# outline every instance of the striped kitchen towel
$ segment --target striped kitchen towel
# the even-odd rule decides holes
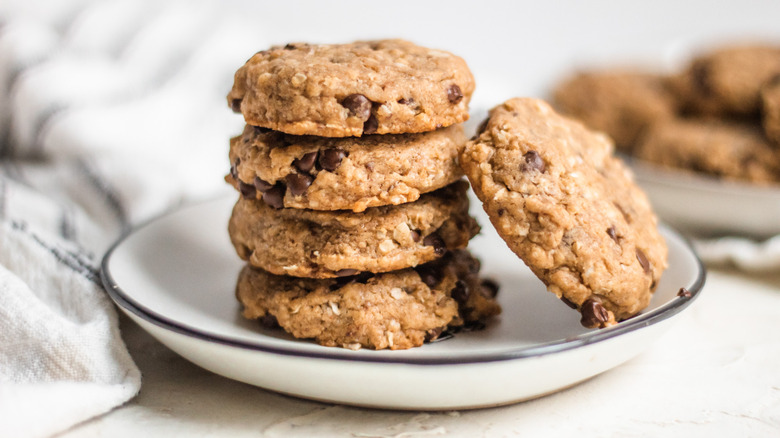
[[[242,129],[242,118],[231,113],[224,100],[236,68],[250,54],[267,44],[252,25],[222,9],[218,2],[139,0],[7,0],[0,3],[0,426],[0,435],[18,437],[48,436],[107,411],[131,399],[141,387],[140,373],[124,345],[118,329],[116,311],[101,286],[99,270],[100,257],[116,238],[135,224],[185,202],[210,197],[226,189],[221,177],[227,172],[227,140]]]

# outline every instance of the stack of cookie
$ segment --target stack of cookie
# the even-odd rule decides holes
[[[475,82],[463,59],[448,53],[419,47],[405,41],[391,40],[337,45],[290,44],[257,53],[238,70],[228,100],[234,111],[242,113],[247,124],[243,134],[230,140],[231,172],[226,178],[241,194],[230,219],[229,234],[240,257],[249,263],[240,273],[236,292],[245,317],[283,328],[297,338],[312,338],[322,345],[350,348],[399,349],[414,347],[438,337],[447,329],[481,321],[501,311],[495,301],[496,285],[478,279],[479,263],[463,249],[479,229],[468,213],[467,184],[462,179],[457,157],[466,139],[459,123],[468,119],[468,103]]]
[[[614,138],[616,145],[625,152],[662,166],[693,171],[720,178],[765,185],[780,183],[780,46],[758,44],[723,47],[696,56],[680,71],[665,75],[634,69],[630,70],[594,71],[577,74],[560,84],[555,91],[555,102],[562,111],[580,118],[591,127],[604,131]]]

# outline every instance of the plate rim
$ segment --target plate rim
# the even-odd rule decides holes
[[[668,225],[659,224],[660,228],[680,239],[687,247],[693,256],[698,270],[696,278],[688,290],[691,296],[679,296],[646,313],[645,312],[611,327],[545,343],[498,352],[463,355],[456,357],[422,357],[418,358],[402,357],[395,358],[383,356],[372,357],[351,355],[352,351],[337,349],[330,349],[319,352],[304,351],[291,347],[279,347],[250,342],[207,332],[167,317],[135,301],[119,285],[114,279],[109,266],[113,254],[128,238],[145,228],[165,218],[185,210],[197,208],[207,204],[226,200],[225,195],[210,199],[171,209],[153,217],[125,231],[108,249],[101,260],[101,280],[105,290],[116,305],[146,321],[167,330],[196,339],[242,349],[288,356],[367,363],[417,365],[462,365],[506,361],[546,356],[571,350],[606,341],[660,323],[675,315],[687,307],[699,296],[706,281],[706,270],[703,263],[688,239]]]

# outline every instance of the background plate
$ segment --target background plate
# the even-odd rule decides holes
[[[294,339],[277,331],[263,329],[256,323],[242,319],[233,289],[241,264],[228,239],[226,226],[234,199],[230,197],[188,207],[148,223],[117,242],[103,259],[103,278],[107,289],[120,308],[160,341],[193,363],[219,374],[268,389],[308,398],[355,405],[401,409],[460,409],[504,404],[540,396],[572,385],[622,363],[640,353],[667,328],[672,319],[698,296],[704,281],[704,271],[696,255],[682,238],[668,228],[662,229],[670,250],[669,268],[664,275],[649,307],[640,315],[606,330],[588,330],[579,325],[579,315],[551,295],[487,225],[469,247],[482,260],[483,274],[501,283],[499,300],[505,312],[480,332],[459,333],[451,339],[404,351],[354,351],[320,346],[312,342]],[[693,293],[690,299],[676,296],[681,286]],[[483,213],[473,211],[482,225],[489,224]]]
[[[687,233],[699,236],[738,235],[759,238],[766,238],[780,233],[780,187],[759,186],[733,181],[726,181],[716,178],[684,171],[664,168],[638,159],[622,156],[631,166],[635,173],[637,182],[646,192],[656,212],[662,220]]]

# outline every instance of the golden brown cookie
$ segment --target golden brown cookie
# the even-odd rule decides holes
[[[366,134],[415,133],[429,131],[468,120],[468,104],[474,89],[474,79],[464,60],[448,52],[421,47],[402,40],[382,40],[333,45],[291,44],[262,51],[253,56],[236,72],[233,87],[228,96],[228,104],[236,111],[242,113],[247,123],[295,135],[312,135],[328,137],[360,136]]]
[[[305,208],[319,210],[352,210],[359,213],[369,207],[400,204],[415,201],[422,194],[451,184],[463,175],[457,161],[459,152],[466,140],[462,127],[458,125],[420,134],[374,135],[360,137],[334,138],[289,135],[247,125],[242,135],[232,139],[230,151],[231,173],[228,180],[247,197],[261,199],[275,207]]]
[[[234,208],[229,224],[230,238],[240,257],[253,265],[275,274],[317,278],[328,278],[353,275],[362,271],[383,272],[416,266],[443,256],[447,251],[465,248],[469,240],[480,230],[475,220],[468,215],[469,203],[466,193],[468,185],[464,180],[443,189],[423,195],[418,201],[395,206],[374,207],[361,213],[345,211],[318,211],[298,209],[274,209],[262,202],[240,198]]]
[[[752,124],[714,120],[690,119],[675,119],[654,125],[635,151],[638,158],[668,167],[695,171],[726,179],[739,180],[755,183],[770,183],[780,181],[780,156],[775,152],[776,148],[764,138],[759,126]]]
[[[684,72],[676,77],[672,82],[680,96],[685,107],[691,112],[697,114],[720,115],[726,114],[735,115],[758,115],[761,106],[760,93],[763,86],[775,76],[780,74],[780,47],[765,45],[747,45],[720,48],[694,58]]]
[[[657,227],[657,220],[644,193],[637,187],[628,168],[612,155],[614,146],[605,135],[592,132],[579,123],[559,115],[545,102],[528,98],[515,98],[495,107],[478,137],[467,143],[461,158],[461,164],[494,227],[507,244],[547,286],[548,290],[582,313],[582,324],[588,327],[604,327],[634,315],[646,307],[667,263],[666,245]]]
[[[612,137],[618,148],[629,151],[647,127],[658,121],[667,120],[675,116],[677,101],[668,89],[666,78],[660,75],[624,70],[606,70],[580,73],[561,83],[554,91],[554,104],[563,113],[580,119],[590,128],[604,132]]]
[[[501,312],[495,300],[497,289],[494,283],[481,281],[478,277],[479,262],[464,251],[457,251],[438,261],[410,269],[374,275],[366,274],[336,279],[301,279],[270,274],[260,269],[247,266],[240,273],[235,294],[243,306],[243,316],[249,319],[259,319],[267,325],[278,325],[297,338],[311,338],[322,345],[356,349],[362,348],[383,349],[406,349],[422,345],[427,340],[435,339],[446,329],[484,320]]]

